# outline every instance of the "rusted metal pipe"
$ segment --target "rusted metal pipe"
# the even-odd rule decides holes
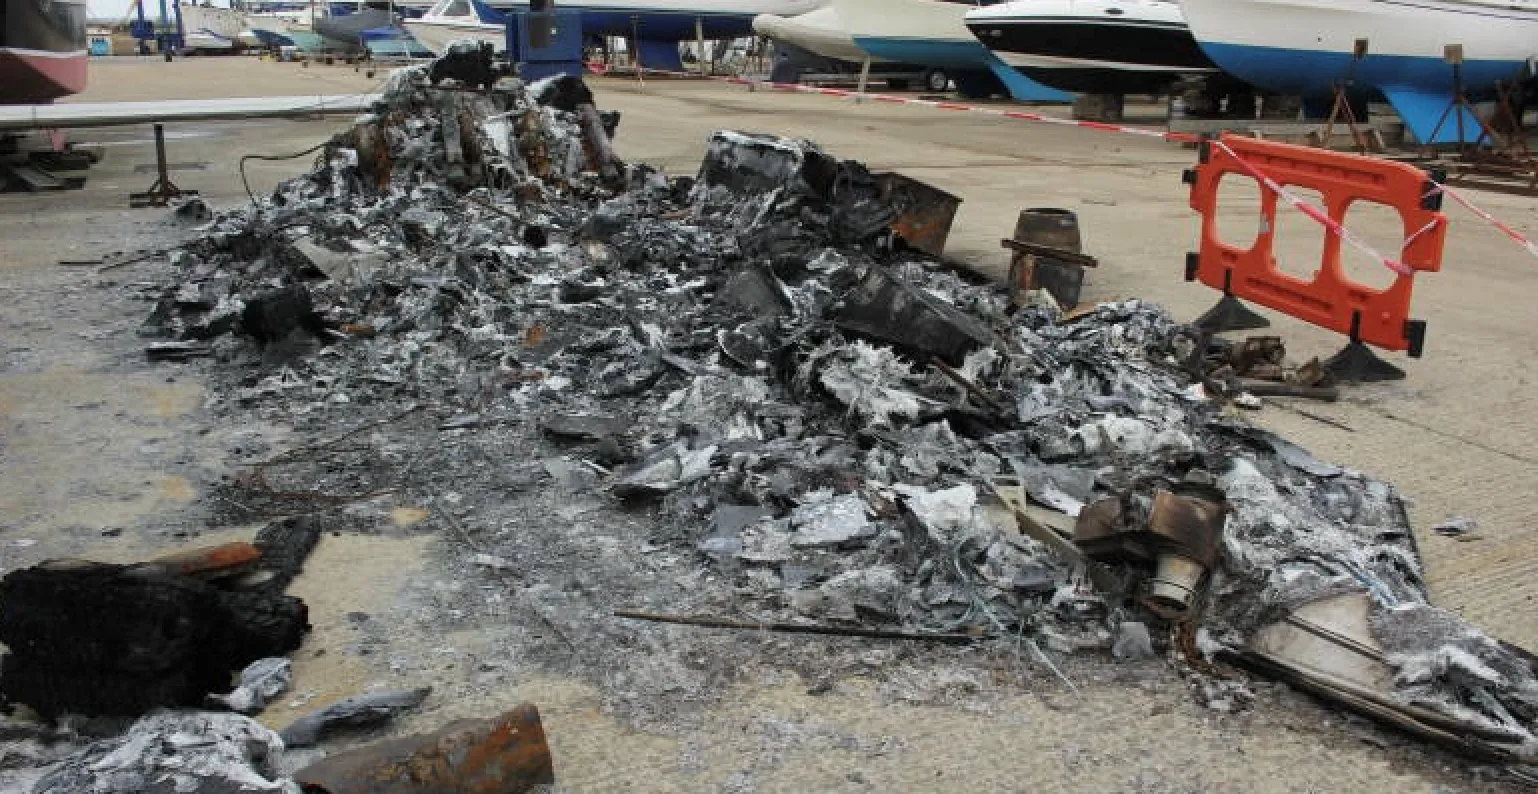
[[[233,542],[217,546],[192,549],[156,557],[146,563],[175,574],[206,579],[227,577],[254,570],[261,557],[261,551],[249,542]]]
[[[306,794],[518,794],[555,781],[552,759],[537,707],[526,703],[493,719],[474,719],[454,721],[436,732],[386,741],[330,756],[293,775]]]

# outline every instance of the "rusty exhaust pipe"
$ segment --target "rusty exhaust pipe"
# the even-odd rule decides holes
[[[452,722],[435,732],[385,741],[327,757],[293,775],[306,794],[518,794],[555,781],[552,760],[537,707],[524,704],[493,719],[469,719]]]

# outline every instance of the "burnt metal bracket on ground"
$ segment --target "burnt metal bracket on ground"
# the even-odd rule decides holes
[[[130,206],[135,208],[152,207],[166,207],[171,200],[198,196],[198,190],[182,190],[171,181],[166,156],[163,125],[155,123],[154,131],[157,180],[147,191],[130,194],[129,200]]]

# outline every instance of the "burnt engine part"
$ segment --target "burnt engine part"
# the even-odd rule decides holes
[[[503,74],[494,59],[494,47],[488,42],[459,41],[455,43],[443,56],[435,60],[430,67],[428,77],[434,87],[444,80],[451,79],[471,88],[478,87],[489,90]]]

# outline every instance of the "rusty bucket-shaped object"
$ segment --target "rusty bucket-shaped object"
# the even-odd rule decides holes
[[[1063,308],[1074,308],[1078,303],[1085,277],[1084,268],[1097,266],[1096,259],[1082,254],[1082,243],[1077,216],[1073,211],[1059,208],[1030,208],[1019,212],[1012,239],[1002,241],[1003,245],[1013,251],[1008,280],[1013,298],[1037,288],[1046,289]]]
[[[553,764],[537,707],[526,703],[494,719],[458,720],[433,733],[385,741],[328,757],[293,775],[306,794],[519,794],[539,785],[555,783]]]
[[[1059,208],[1028,208],[1019,213],[1013,237],[1017,241],[1031,243],[1073,253],[1082,253],[1082,242],[1076,213],[1071,210]]]

